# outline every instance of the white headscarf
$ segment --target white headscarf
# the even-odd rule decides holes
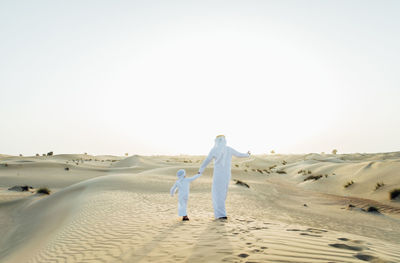
[[[218,162],[222,162],[223,166],[225,163],[225,159],[226,157],[224,153],[225,153],[226,144],[226,140],[224,135],[220,135],[215,138],[215,144],[213,150],[216,164]]]
[[[181,182],[184,178],[186,174],[186,171],[184,169],[180,169],[180,171],[179,169],[177,173],[178,181],[177,179],[177,183],[179,186]]]
[[[184,177],[186,173],[184,169],[180,169],[179,171],[178,169],[177,176],[179,179]]]

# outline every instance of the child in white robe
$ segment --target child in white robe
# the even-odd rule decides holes
[[[185,221],[190,220],[187,216],[187,204],[189,196],[190,188],[190,183],[202,175],[197,173],[194,177],[186,178],[186,173],[184,169],[180,169],[177,173],[178,179],[175,183],[170,190],[170,193],[172,197],[177,190],[178,190],[178,216],[182,216],[182,220]]]

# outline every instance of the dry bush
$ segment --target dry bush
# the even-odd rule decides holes
[[[311,175],[307,177],[304,179],[304,181],[313,180],[315,181],[318,180],[324,176],[321,175]]]
[[[332,152],[332,154],[336,155],[338,151],[337,149],[333,149]]]
[[[377,182],[375,186],[375,190],[378,190],[379,188],[384,186],[384,183],[382,182]]]
[[[378,208],[373,206],[371,206],[365,211],[372,213],[380,213]]]
[[[393,190],[389,192],[389,196],[390,200],[393,200],[399,197],[400,195],[400,189],[393,189]]]
[[[42,187],[40,188],[35,192],[39,194],[44,194],[48,195],[52,192],[51,191],[49,188],[45,187]]]
[[[308,174],[309,175],[311,175],[313,173],[309,170],[304,170],[302,169],[298,171],[298,175],[299,174],[305,175],[304,176]]]
[[[354,181],[352,180],[348,182],[344,185],[344,188],[348,188],[350,186],[354,184]]]
[[[234,179],[236,180],[233,180],[237,183],[236,184],[247,187],[248,188],[250,188],[250,186],[246,183],[242,181]]]

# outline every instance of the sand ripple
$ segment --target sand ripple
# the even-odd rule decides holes
[[[175,200],[165,194],[149,193],[136,193],[125,191],[102,191],[89,193],[80,205],[74,209],[73,215],[53,234],[42,248],[31,258],[28,262],[360,262],[360,260],[375,262],[397,262],[400,257],[400,246],[373,239],[303,226],[298,226],[246,217],[245,210],[252,207],[242,195],[231,195],[228,205],[237,207],[238,214],[226,221],[217,221],[212,219],[208,194],[196,193],[191,196],[190,212],[191,221],[185,222],[177,221]]]

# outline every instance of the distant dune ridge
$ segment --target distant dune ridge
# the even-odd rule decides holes
[[[400,197],[390,199],[390,192],[400,188],[400,152],[369,154],[319,154],[287,155],[273,154],[252,156],[248,159],[232,159],[232,178],[227,200],[228,221],[214,220],[211,197],[212,167],[207,168],[203,176],[192,183],[188,211],[191,222],[180,222],[177,213],[177,199],[169,196],[169,190],[176,178],[175,174],[178,169],[184,168],[189,176],[195,174],[205,156],[96,156],[85,154],[66,154],[47,156],[18,156],[0,155],[0,262],[223,262],[400,262]],[[33,186],[29,191],[21,192],[7,190],[15,186]],[[40,188],[49,189],[49,196],[34,193]]]

